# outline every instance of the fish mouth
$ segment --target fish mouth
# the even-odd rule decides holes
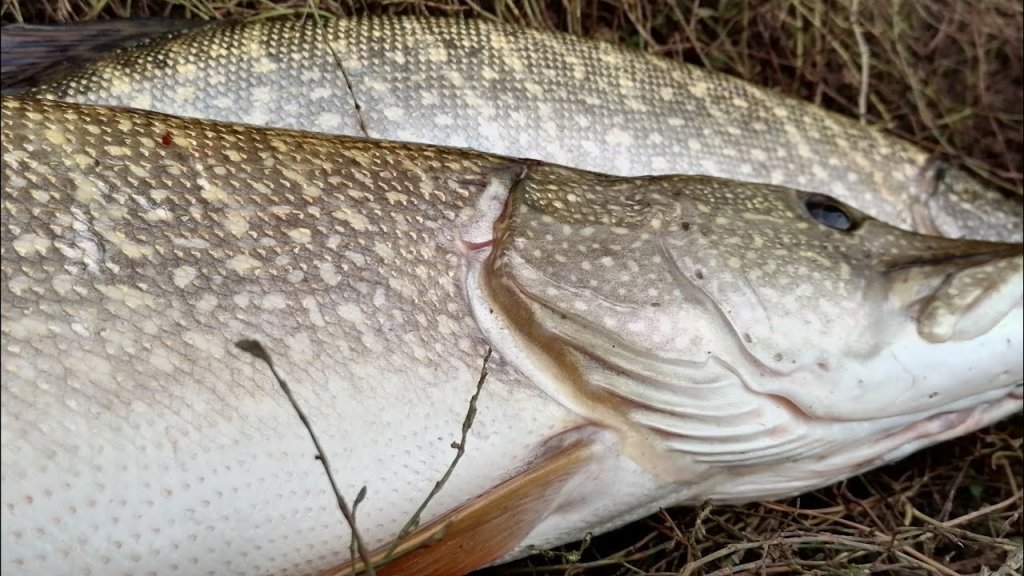
[[[1024,397],[1024,385],[1020,383],[1009,389],[997,390],[987,398],[981,399],[961,408],[943,410],[897,427],[882,435],[870,449],[879,460],[868,459],[867,464],[871,467],[897,460],[923,448],[976,431],[1022,410],[1024,406],[1021,401]]]
[[[824,442],[827,449],[792,460],[763,463],[743,470],[731,469],[729,478],[718,483],[704,496],[721,503],[742,503],[757,500],[787,498],[820,488],[902,459],[920,450],[976,431],[1021,411],[1024,386],[1018,384],[1010,389],[1004,388],[966,406],[938,411],[928,415],[910,415],[876,421],[838,423],[846,429],[840,431],[841,435],[858,437],[857,441],[844,443]],[[837,423],[810,418],[804,422],[812,429],[818,424],[824,427],[816,433],[834,437]]]

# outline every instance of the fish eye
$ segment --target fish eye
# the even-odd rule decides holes
[[[827,196],[819,195],[808,195],[803,202],[808,215],[816,221],[830,228],[841,231],[851,231],[857,226],[853,215],[839,202]]]

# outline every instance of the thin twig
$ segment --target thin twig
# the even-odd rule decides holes
[[[444,474],[410,518],[397,535],[383,557],[382,564],[390,561],[394,553],[403,540],[419,525],[422,513],[433,499],[442,489],[449,479],[464,454],[468,435],[473,423],[477,410],[477,402],[488,374],[487,367],[493,350],[489,346],[483,358],[482,366],[475,391],[470,400],[468,408],[463,421],[460,441],[451,443],[456,452],[455,456]]]
[[[368,576],[375,576],[375,571],[370,559],[370,553],[360,535],[357,528],[354,512],[349,507],[341,493],[334,478],[326,453],[323,449],[307,417],[299,405],[287,383],[277,371],[269,354],[259,341],[253,340],[242,340],[235,343],[236,347],[262,361],[266,364],[308,432],[316,449],[316,458],[321,462],[337,500],[341,512],[351,528],[352,538]],[[360,497],[364,494],[365,488],[360,491]],[[357,496],[357,501],[363,499]]]
[[[858,99],[858,114],[861,124],[866,123],[867,119],[867,104],[869,91],[870,77],[870,49],[864,37],[863,31],[859,21],[859,0],[852,0],[850,11],[851,26],[860,52],[860,85]]]

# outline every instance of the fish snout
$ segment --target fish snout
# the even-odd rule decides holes
[[[969,340],[984,335],[1024,300],[1024,246],[1017,244],[954,240],[919,236],[923,249],[905,251],[882,256],[877,262],[894,281],[895,293],[902,294],[905,303],[916,310],[916,319],[919,336],[932,343]]]

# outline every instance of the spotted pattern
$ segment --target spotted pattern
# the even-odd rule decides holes
[[[981,392],[1012,386],[1020,373],[1018,325],[1021,303],[1021,246],[923,236],[886,225],[848,207],[842,207],[859,224],[848,232],[817,223],[806,209],[806,192],[699,176],[671,176],[622,179],[542,165],[531,170],[497,226],[496,247],[482,271],[501,320],[517,326],[523,340],[541,341],[536,347],[559,366],[559,378],[536,378],[555,397],[613,428],[680,455],[690,468],[702,465],[745,470],[842,453],[849,439],[865,437],[836,431],[861,416],[908,415],[920,406],[938,409],[926,399]],[[935,376],[928,366],[943,357],[962,358],[949,382]],[[955,343],[929,335],[959,324],[974,327]],[[979,347],[999,358],[971,365]],[[882,407],[873,399],[890,393],[902,402]],[[669,460],[658,452],[647,465],[664,467]],[[899,358],[915,351],[912,368]],[[992,369],[972,384],[973,372]],[[836,398],[857,398],[856,407]],[[832,429],[821,422],[840,421]]]
[[[604,43],[476,20],[375,17],[328,21],[321,32],[313,19],[265,21],[212,27],[126,52],[36,93],[73,101],[125,105],[183,115],[342,134],[364,134],[378,138],[459,146],[516,157],[533,158],[600,172],[629,176],[672,173],[701,174],[774,184],[832,195],[892,224],[911,230],[1016,242],[1024,235],[1020,197],[1009,199],[956,170],[945,171],[940,181],[928,154],[909,143],[820,108],[723,75]],[[352,84],[350,94],[338,62]]]
[[[457,233],[493,172],[507,171],[508,161],[483,156],[206,124],[158,116],[5,98],[3,105],[2,342],[2,571],[24,574],[314,574],[347,561],[349,534],[306,432],[264,364],[235,349],[238,339],[259,339],[309,415],[349,502],[364,485],[369,493],[358,509],[362,532],[371,548],[390,541],[450,463],[487,345],[472,321],[457,280],[462,260]],[[576,417],[522,381],[495,355],[463,465],[473,474],[457,474],[424,516],[425,521],[506,479],[550,437],[578,423]]]
[[[394,535],[448,466],[486,346],[497,348],[464,458],[447,486],[424,514],[424,522],[485,492],[530,464],[554,435],[596,423],[595,460],[514,552],[562,543],[589,530],[606,530],[666,505],[716,498],[745,500],[804,491],[1019,410],[1019,399],[1004,398],[1021,377],[1020,247],[914,236],[852,212],[860,224],[852,235],[821,226],[803,214],[800,192],[702,177],[619,178],[455,150],[263,129],[37,100],[4,99],[2,150],[2,325],[1,568],[23,574],[313,574],[346,561],[349,537],[305,431],[264,365],[236,349],[235,341],[257,338],[305,407],[348,497],[368,488],[357,517],[371,548]],[[892,360],[899,344],[916,343],[913,307],[944,275],[952,275],[944,298],[933,298],[940,323],[982,299],[1012,308],[988,335]],[[480,271],[514,287],[500,296],[477,288]],[[539,354],[523,355],[507,334],[536,338]],[[798,376],[776,395],[771,376],[793,368]],[[877,371],[858,371],[858,361],[883,357]],[[996,263],[954,274],[976,258]]]

